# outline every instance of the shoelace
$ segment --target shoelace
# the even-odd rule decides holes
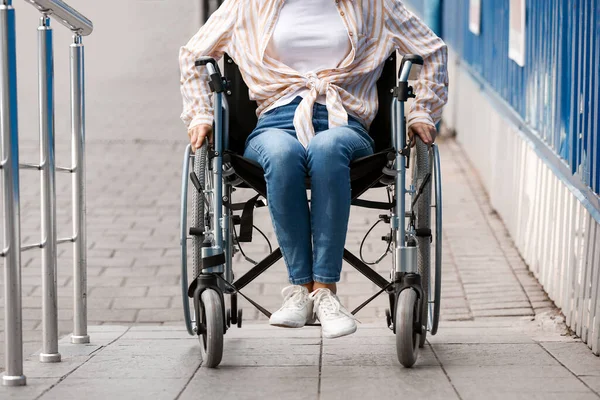
[[[293,307],[300,308],[306,300],[305,294],[303,292],[302,288],[297,286],[289,286],[284,288],[281,293],[284,297],[284,302],[282,308]]]
[[[314,310],[320,310],[326,315],[341,313],[355,320],[356,320],[355,316],[343,308],[338,298],[328,289],[317,289],[309,295],[309,298],[313,299],[314,303]]]

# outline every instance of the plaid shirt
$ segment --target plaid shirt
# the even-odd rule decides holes
[[[443,41],[439,38],[398,0],[334,0],[342,20],[347,29],[352,49],[338,68],[326,69],[303,75],[265,53],[285,0],[226,0],[191,40],[180,49],[181,90],[184,108],[181,118],[189,128],[201,124],[213,124],[213,111],[206,69],[194,67],[195,60],[205,55],[219,60],[225,52],[234,59],[249,89],[251,99],[258,103],[257,116],[278,99],[303,87],[309,87],[309,93],[298,106],[294,119],[294,125],[298,139],[306,147],[315,133],[312,124],[313,105],[319,95],[325,95],[330,128],[347,124],[349,111],[360,118],[368,129],[375,117],[378,107],[376,82],[381,73],[385,59],[396,49],[402,54],[417,54],[423,56],[424,64],[418,80],[414,86],[416,97],[407,116],[408,127],[417,122],[433,125],[440,120],[443,106],[447,100],[447,49]]]

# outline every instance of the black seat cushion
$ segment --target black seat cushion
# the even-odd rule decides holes
[[[389,153],[393,154],[393,150],[389,149],[364,157],[352,161],[350,165],[351,189],[352,200],[358,197],[371,187],[381,186],[380,181],[384,176],[383,169],[387,165]],[[241,179],[242,183],[234,185],[238,187],[252,188],[266,198],[266,182],[264,176],[264,170],[258,163],[253,160],[243,157],[236,153],[231,151],[226,151],[224,155],[224,162],[230,166],[235,171],[235,175]],[[307,189],[310,189],[310,180],[307,176],[306,183]]]

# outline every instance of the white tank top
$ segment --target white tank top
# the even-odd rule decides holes
[[[266,50],[267,54],[302,74],[338,67],[351,50],[351,44],[348,36],[348,32],[342,20],[334,0],[286,0]],[[264,111],[290,103],[297,96],[303,96],[309,88],[302,88],[296,92],[287,95],[278,100]],[[325,96],[318,96],[317,103],[325,104]]]

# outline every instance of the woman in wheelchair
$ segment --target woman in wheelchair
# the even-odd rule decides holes
[[[423,56],[424,64],[415,89],[416,98],[407,117],[407,127],[412,144],[416,134],[427,144],[433,143],[442,108],[447,98],[446,47],[441,40],[397,0],[227,0],[180,52],[181,84],[184,107],[182,118],[187,125],[192,150],[199,149],[212,134],[213,112],[206,69],[194,67],[197,59],[208,56],[219,60],[225,52],[236,62],[249,89],[251,99],[257,102],[258,124],[246,140],[244,156],[259,163],[265,171],[268,205],[276,236],[286,264],[291,285],[283,289],[283,306],[270,317],[270,324],[285,327],[302,327],[317,317],[325,337],[337,337],[353,333],[356,329],[355,320],[336,296],[336,284],[340,278],[351,203],[350,164],[352,160],[372,154],[375,144],[367,132],[378,110],[376,82],[381,73],[384,61],[395,48],[402,54],[414,53]],[[310,207],[305,182],[308,176],[310,180]]]

